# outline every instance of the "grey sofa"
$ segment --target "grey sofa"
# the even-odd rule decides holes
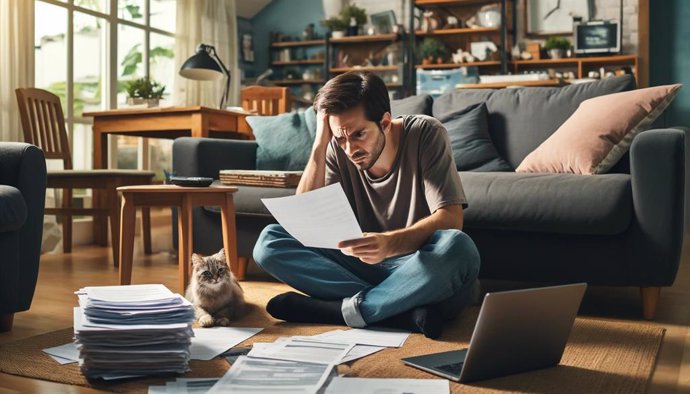
[[[520,174],[512,172],[460,172],[469,204],[465,212],[465,230],[476,242],[482,258],[481,278],[551,283],[586,282],[592,285],[635,286],[641,288],[644,317],[653,318],[659,289],[674,282],[682,251],[685,229],[684,223],[686,172],[687,129],[660,127],[640,133],[634,140],[630,150],[609,173],[592,176],[568,174]],[[490,90],[455,90],[432,101],[430,97],[413,97],[393,102],[392,114],[425,113],[439,118],[478,102],[486,102],[489,114],[489,133],[500,155],[515,167],[576,110],[580,102],[591,97],[634,89],[636,84],[630,75],[591,83],[557,88],[533,88]],[[173,166],[178,175],[217,177],[220,169],[252,169],[256,160],[256,142],[183,138],[175,141],[173,148]],[[253,187],[241,187],[236,198],[239,255],[249,257],[261,228],[274,221],[260,202],[260,198],[294,194],[294,190]],[[205,254],[218,250],[222,246],[219,215],[211,209],[196,209],[194,213],[194,249]]]
[[[37,279],[41,249],[46,187],[46,162],[42,151],[35,146],[23,143],[0,142],[0,256],[0,331],[11,330],[14,313],[29,309],[32,301]]]

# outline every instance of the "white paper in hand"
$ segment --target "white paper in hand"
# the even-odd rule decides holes
[[[319,248],[337,249],[338,242],[348,240],[361,238],[363,235],[360,227],[340,183],[336,183],[299,195],[277,198],[261,199],[265,206],[288,233],[301,242],[304,246]]]

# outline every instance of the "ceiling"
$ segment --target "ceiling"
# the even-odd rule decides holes
[[[236,13],[238,17],[242,17],[247,19],[251,19],[258,13],[267,5],[272,1],[270,0],[236,0]]]

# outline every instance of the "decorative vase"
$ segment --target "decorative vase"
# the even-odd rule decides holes
[[[147,108],[149,108],[158,107],[159,103],[159,99],[157,98],[151,98],[147,99],[143,98],[135,98],[129,97],[127,100],[127,104],[130,105],[139,105],[146,104]]]
[[[347,35],[350,36],[355,36],[359,35],[359,26],[349,26],[347,29]]]
[[[555,59],[559,59],[563,58],[564,51],[561,49],[549,49],[548,52],[550,58]]]
[[[335,39],[339,39],[344,37],[345,35],[345,31],[341,31],[340,30],[336,31],[332,31],[332,33],[331,38]]]
[[[422,61],[422,65],[428,65],[432,64],[432,59],[430,58],[423,58]]]

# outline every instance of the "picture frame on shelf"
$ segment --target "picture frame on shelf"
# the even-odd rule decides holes
[[[393,32],[393,27],[397,24],[395,15],[394,11],[390,10],[372,14],[370,16],[370,23],[376,30],[376,34],[389,34]]]
[[[248,34],[243,34],[241,41],[241,49],[240,54],[241,52],[242,61],[246,63],[253,63],[254,61],[253,40],[252,35]]]

